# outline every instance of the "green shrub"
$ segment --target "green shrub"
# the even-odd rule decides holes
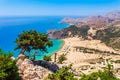
[[[112,67],[109,63],[108,65],[104,71],[103,72],[101,71],[92,73],[88,75],[83,75],[80,80],[97,80],[99,78],[102,80],[120,80],[120,79],[116,78],[112,71]]]
[[[51,61],[51,59],[52,61],[51,56],[47,56],[45,55],[43,59],[43,60],[47,61]]]
[[[120,63],[120,60],[116,60],[115,63]]]
[[[120,79],[119,79],[114,76],[111,76],[107,73],[109,72],[103,71],[105,72],[98,71],[100,72],[95,72],[89,75],[83,75],[81,79],[79,80],[97,80],[99,78],[102,80],[120,80]]]
[[[58,63],[62,64],[63,61],[67,59],[64,54],[63,54],[59,56],[58,59]]]
[[[69,69],[72,67],[70,66],[68,67],[64,67],[56,72],[57,73],[51,74],[49,74],[47,78],[44,80],[76,80],[78,79],[74,78],[74,74],[71,72],[69,72]]]
[[[99,77],[97,72],[95,73],[93,73],[89,75],[83,75],[81,79],[79,80],[97,80],[98,78]]]
[[[18,67],[16,65],[16,61],[14,61],[10,58],[13,56],[12,53],[6,53],[0,50],[0,80],[20,80],[20,78],[18,72]]]

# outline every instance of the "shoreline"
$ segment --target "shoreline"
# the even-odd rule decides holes
[[[57,39],[58,40],[62,41],[62,45],[61,43],[59,50],[52,52],[53,53],[49,56],[52,56],[56,53],[60,51],[63,47],[65,43],[66,42],[62,39]],[[53,45],[54,45],[54,44],[53,43]],[[55,40],[56,40],[56,39],[55,39]]]
[[[64,44],[64,41],[60,39],[51,39],[52,43],[53,41],[53,46],[49,48],[48,49],[48,53],[44,52],[42,52],[44,53],[40,55],[42,56],[36,56],[36,60],[43,60],[43,59],[45,55],[48,56],[52,56],[62,48]]]
[[[62,39],[58,39],[63,41],[62,45],[58,51],[54,52],[51,56],[52,60],[53,61],[54,61],[54,57],[56,52],[58,56],[58,53],[63,49],[65,45],[65,41]]]
[[[97,49],[101,51],[105,51],[116,52],[116,51],[112,49],[113,48],[107,46],[103,43],[102,43],[98,40],[94,40],[90,41],[88,40],[84,40],[84,41],[79,38],[75,37],[71,38],[69,38],[61,39],[65,42],[64,43],[62,47],[59,51],[55,52],[57,53],[57,57],[56,60],[58,60],[58,57],[62,54],[66,54],[67,61],[66,59],[65,62],[67,64],[71,63],[76,64],[78,62],[83,62],[87,60],[94,59],[96,59],[102,57],[103,55],[99,53],[97,54],[92,54],[86,53],[85,55],[82,51],[81,53],[80,51],[75,49],[76,46],[83,47],[91,49]],[[55,57],[54,53],[51,57],[52,59],[53,62],[54,60],[54,55]],[[104,54],[107,58],[112,56],[114,55],[108,56],[107,56]],[[111,58],[114,59],[116,58]],[[116,59],[118,59],[117,57]]]
[[[56,56],[56,63],[55,60],[55,54],[54,54],[51,56],[52,60],[51,62],[53,62],[57,64],[58,64],[58,65],[61,69],[63,66],[67,66],[71,64],[72,64],[72,69],[76,71],[77,72],[81,72],[85,74],[88,74],[99,71],[99,70],[103,70],[103,67],[106,67],[107,64],[105,60],[110,59],[114,61],[119,60],[120,58],[120,56],[118,55],[111,55],[113,54],[106,55],[106,53],[102,54],[100,53],[102,52],[95,53],[91,53],[93,54],[86,52],[85,52],[75,49],[75,46],[84,47],[88,48],[89,49],[97,49],[101,51],[113,51],[115,52],[115,50],[114,50],[110,47],[106,46],[103,42],[102,44],[99,40],[81,40],[83,39],[76,37],[72,37],[74,38],[68,38],[62,39],[64,42],[64,44],[60,50],[55,53],[57,53]],[[58,61],[58,57],[63,54],[64,54],[65,54],[66,60],[63,61],[62,64],[59,64]],[[113,67],[116,68],[120,66],[117,64],[111,64],[115,66]],[[66,49],[68,50],[65,50]]]

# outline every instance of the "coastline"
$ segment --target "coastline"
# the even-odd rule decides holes
[[[62,39],[58,39],[63,41],[62,46],[60,46],[59,50],[56,51],[50,55],[48,56],[51,56],[52,61],[54,62],[55,53],[57,53],[57,56],[59,55],[61,54],[59,54],[64,47],[65,45],[65,41]],[[57,58],[58,58],[59,57],[57,57]]]
[[[15,52],[14,48],[16,47],[16,44],[14,42],[15,40],[22,31],[25,31],[33,29],[33,30],[37,30],[39,32],[48,34],[47,33],[47,31],[50,30],[54,29],[59,30],[60,30],[68,26],[68,24],[59,24],[58,22],[62,20],[64,18],[57,16],[59,17],[51,16],[41,16],[33,17],[35,16],[31,17],[19,17],[15,16],[17,17],[5,17],[1,18],[2,24],[0,24],[0,27],[2,27],[0,30],[0,34],[5,34],[3,35],[5,36],[1,35],[0,37],[2,40],[0,42],[1,47],[4,51],[8,52],[12,52],[16,53],[14,55],[15,58],[17,58],[20,52],[20,50],[16,50]],[[9,37],[9,41],[7,40]],[[10,36],[7,35],[10,34]],[[5,31],[8,30],[7,32]],[[42,57],[42,52],[41,55]],[[21,23],[22,22],[24,23]]]
[[[52,56],[53,55],[62,49],[65,43],[66,42],[62,39],[57,39],[58,40],[62,42],[60,43],[59,44],[59,50],[54,49],[56,50],[52,52],[53,53],[49,55]],[[54,44],[53,43],[53,45],[54,45]],[[56,40],[56,39],[55,39],[55,40]]]
[[[57,53],[57,60],[59,56],[63,54],[64,54],[65,48],[66,48],[68,44],[66,43],[66,39],[59,39],[63,41],[63,43],[61,47],[61,49],[60,49],[56,52],[54,53]],[[52,60],[53,62],[54,60],[55,54],[54,54],[51,56]]]
[[[48,56],[53,56],[54,54],[60,50],[61,50],[62,46],[63,48],[64,42],[64,41],[60,39],[53,39],[51,40],[53,43],[53,47],[48,48],[48,53],[44,52],[43,53],[41,56],[36,56],[36,60],[43,60],[43,58],[45,55]]]
[[[58,61],[58,57],[63,54],[65,54],[67,59],[67,60],[64,61],[65,64],[72,64],[70,63],[75,64],[76,64],[80,62],[82,63],[83,62],[88,60],[97,59],[103,56],[104,55],[98,54],[100,53],[96,54],[91,54],[87,53],[85,54],[82,52],[78,51],[74,48],[75,46],[84,47],[91,49],[97,49],[101,51],[106,51],[115,52],[116,54],[116,51],[112,49],[113,48],[106,46],[103,42],[102,44],[100,40],[90,40],[92,41],[88,40],[84,40],[84,42],[82,39],[77,37],[72,37],[74,38],[69,38],[61,39],[65,42],[64,43],[62,47],[59,51],[55,52],[57,53],[57,59]],[[110,58],[112,57],[112,59],[120,59],[118,58],[116,56],[114,57],[110,56],[106,57],[108,56],[105,57]],[[52,60],[53,62],[54,60],[55,54],[54,56],[54,54],[51,56]]]

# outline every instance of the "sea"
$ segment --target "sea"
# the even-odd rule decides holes
[[[11,16],[13,17],[0,17],[0,49],[1,47],[3,51],[8,52],[13,52],[14,54],[15,59],[17,56],[18,58],[18,56],[20,52],[20,50],[14,50],[15,46],[16,48],[16,44],[15,41],[17,37],[18,39],[18,35],[22,33],[23,31],[34,30],[35,30],[42,33],[48,33],[49,30],[60,30],[70,25],[68,24],[60,24],[60,21],[65,17],[59,16],[39,16],[25,17],[21,16],[23,17],[15,17]],[[46,49],[48,49],[48,53],[43,52],[39,53],[39,56],[36,56],[36,60],[37,60],[44,59],[42,58],[46,55],[49,56],[47,55],[52,55],[56,52],[61,49],[61,48],[64,43],[64,41],[59,39],[52,39],[51,41],[53,42],[53,46],[49,48]]]

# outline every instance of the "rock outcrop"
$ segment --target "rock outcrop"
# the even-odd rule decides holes
[[[49,73],[52,73],[52,70],[55,71],[59,69],[57,66],[56,64],[55,66],[55,64],[44,61],[40,60],[42,61],[32,61],[26,58],[24,55],[20,54],[17,61],[17,65],[19,69],[20,77],[21,75],[22,80],[44,80],[44,78],[46,78]],[[47,68],[44,68],[45,67]]]

